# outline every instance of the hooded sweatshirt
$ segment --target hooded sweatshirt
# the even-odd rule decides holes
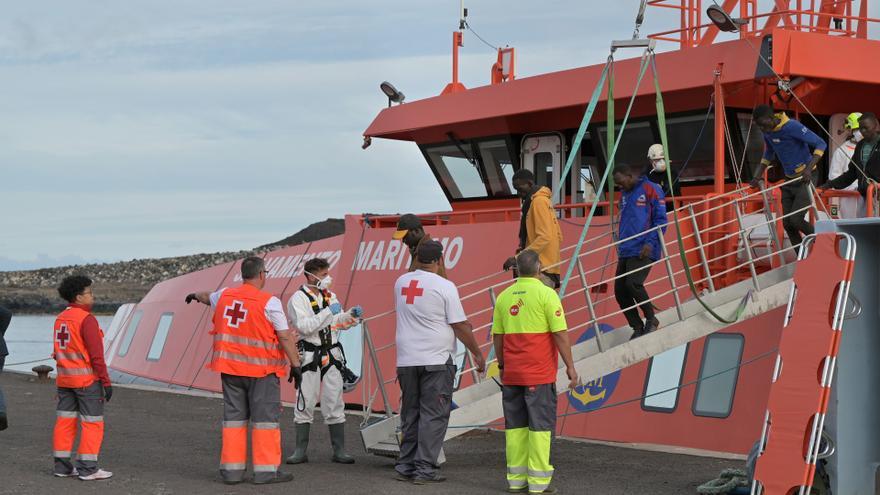
[[[531,196],[531,201],[526,218],[526,243],[525,248],[538,253],[541,265],[545,273],[559,274],[560,249],[562,235],[551,199],[552,191],[546,187],[542,187]]]

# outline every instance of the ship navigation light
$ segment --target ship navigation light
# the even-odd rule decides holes
[[[737,18],[733,18],[721,7],[717,5],[711,5],[707,10],[707,15],[711,21],[715,24],[718,29],[724,32],[739,32],[740,26],[748,23],[745,20]]]
[[[384,94],[388,97],[388,106],[391,108],[392,102],[400,104],[405,100],[405,95],[394,87],[389,81],[384,81],[380,84],[380,88]]]

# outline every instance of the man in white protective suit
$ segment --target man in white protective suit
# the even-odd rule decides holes
[[[306,283],[292,295],[287,304],[288,317],[297,330],[300,337],[298,344],[302,365],[302,383],[297,395],[294,418],[296,430],[296,448],[294,454],[286,459],[287,464],[296,464],[308,462],[307,450],[314,409],[319,400],[324,421],[328,425],[333,451],[332,462],[350,464],[356,461],[345,452],[344,432],[345,420],[343,395],[345,382],[354,382],[358,378],[346,367],[344,351],[338,339],[338,334],[358,324],[363,312],[359,305],[345,312],[334,293],[329,290],[332,280],[329,274],[330,263],[322,258],[312,258],[303,265]]]

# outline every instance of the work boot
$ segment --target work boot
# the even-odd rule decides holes
[[[274,477],[264,480],[260,480],[254,479],[253,484],[261,485],[264,484],[270,484],[283,483],[293,481],[294,477],[293,473],[287,473],[279,471],[275,473]]]
[[[288,464],[308,463],[307,451],[310,433],[310,423],[296,423],[296,446],[294,454],[288,457],[285,462]]]
[[[640,326],[638,327],[633,327],[633,332],[631,336],[630,340],[635,339],[644,335],[645,333],[645,328]]]
[[[644,333],[645,334],[652,332],[658,329],[660,322],[656,317],[651,317],[653,318],[646,319]]]
[[[338,463],[347,464],[351,464],[355,463],[355,459],[346,453],[345,452],[345,448],[344,431],[345,423],[334,424],[328,425],[329,429],[333,452],[332,461]]]

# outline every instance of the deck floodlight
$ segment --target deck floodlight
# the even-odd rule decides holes
[[[397,103],[402,103],[405,99],[405,95],[394,87],[389,81],[385,81],[380,84],[380,88],[384,94],[388,97],[389,107],[391,106],[392,102]]]
[[[723,8],[717,5],[711,5],[707,10],[707,15],[711,21],[715,24],[718,29],[724,32],[738,32],[741,25],[748,23],[745,20],[731,17]]]

